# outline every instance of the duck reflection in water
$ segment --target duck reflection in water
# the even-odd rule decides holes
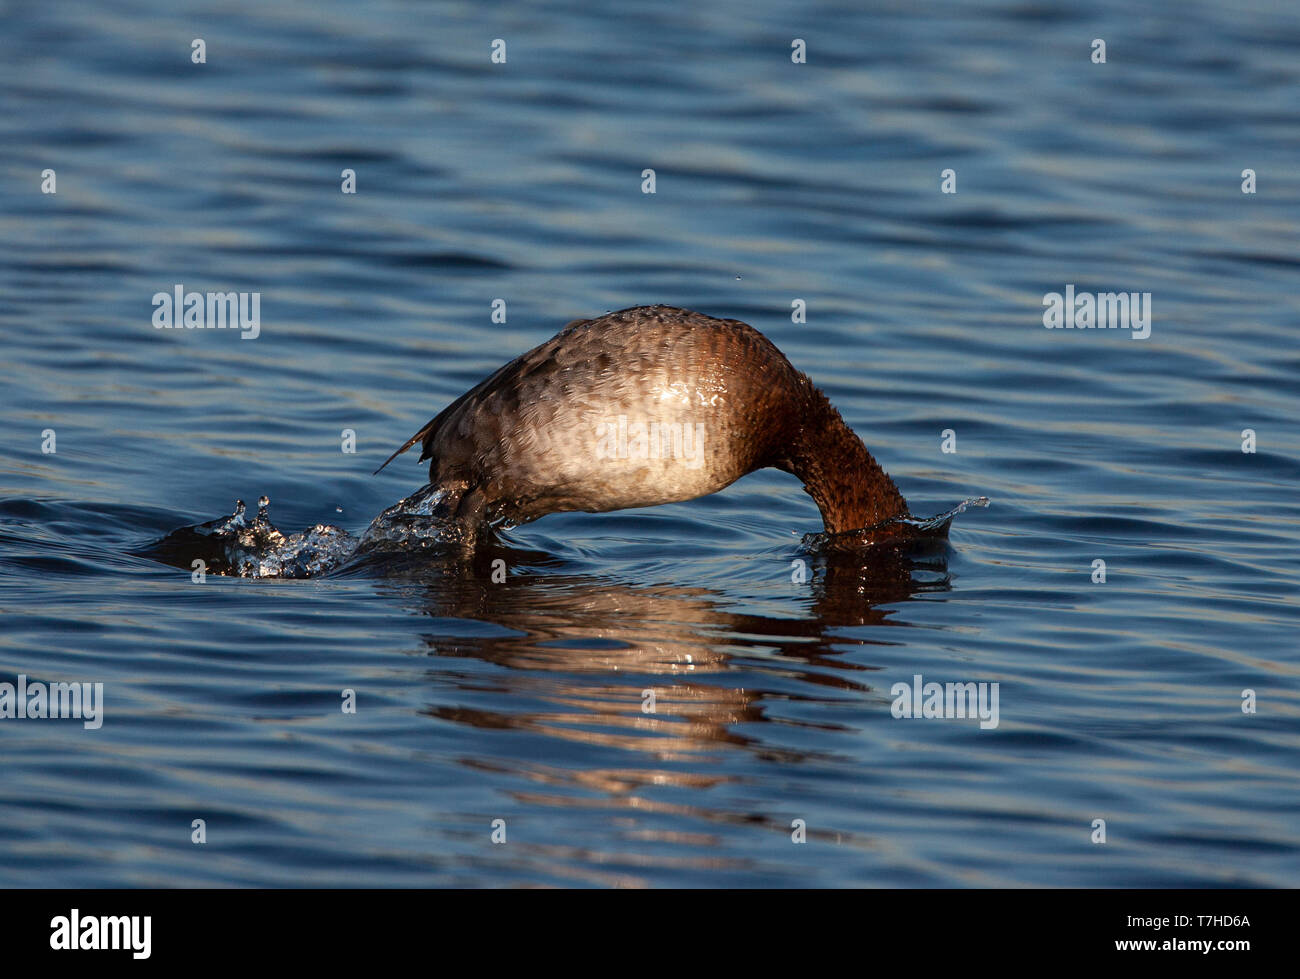
[[[435,621],[418,652],[445,660],[428,674],[437,694],[425,712],[433,718],[486,731],[513,731],[586,746],[580,754],[558,749],[534,760],[485,752],[462,763],[533,783],[529,798],[562,807],[575,804],[574,791],[601,794],[581,804],[642,812],[682,809],[708,821],[767,822],[769,815],[709,808],[703,795],[697,803],[665,802],[649,788],[707,789],[732,779],[717,763],[722,752],[741,751],[792,765],[816,759],[813,754],[766,742],[758,726],[765,723],[848,730],[834,721],[793,719],[789,703],[849,705],[864,712],[887,711],[888,696],[873,683],[870,647],[890,645],[874,627],[890,626],[912,596],[948,589],[946,542],[939,538],[905,549],[810,554],[807,590],[807,616],[792,617],[733,610],[727,598],[706,588],[677,585],[630,585],[568,572],[550,552],[516,548],[498,540],[469,554],[449,547],[445,561],[431,565],[427,554],[399,574],[389,565],[383,585]],[[465,620],[493,624],[508,634],[466,635]],[[448,669],[446,658],[474,659],[501,669]],[[611,753],[627,762],[591,765],[590,759]],[[494,583],[494,561],[514,570]],[[780,701],[779,718],[768,717],[768,703]],[[776,558],[788,569],[788,553]]]

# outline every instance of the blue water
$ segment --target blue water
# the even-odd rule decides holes
[[[1295,638],[1300,567],[1300,314],[1295,297],[1300,258],[1300,8],[1286,2],[910,5],[642,4],[599,13],[588,5],[68,3],[11,6],[0,32],[0,418],[0,680],[103,682],[104,723],[0,718],[0,885],[1193,886],[1300,884],[1300,659]],[[265,493],[285,532],[326,522],[353,532],[424,481],[410,454],[374,477],[370,471],[444,404],[572,319],[659,301],[753,323],[823,387],[922,515],[986,494],[993,505],[961,514],[938,552],[895,563],[811,554],[800,543],[821,521],[794,478],[765,470],[712,497],[643,511],[558,515],[512,530],[476,557],[380,562],[309,580],[205,579],[140,554],[172,529],[214,519]],[[1065,288],[1152,293],[1152,335],[1043,329],[1043,296]],[[152,295],[185,289],[261,292],[261,334],[152,328]],[[892,717],[892,685],[927,680],[1000,684],[1000,723]],[[807,64],[791,63],[791,39],[807,40]],[[356,170],[357,194],[340,193],[342,169]],[[939,193],[943,169],[956,171],[957,194]],[[1092,39],[1107,40],[1107,63],[1091,63]],[[506,40],[506,64],[490,63],[492,39]],[[193,38],[206,40],[206,65],[190,62]]]

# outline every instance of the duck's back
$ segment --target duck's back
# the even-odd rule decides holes
[[[469,493],[494,516],[522,522],[558,510],[605,511],[688,499],[717,491],[753,469],[772,463],[771,455],[798,422],[798,396],[809,384],[770,341],[746,324],[667,306],[637,307],[571,323],[556,336],[509,363],[447,407],[407,444],[422,441],[422,460],[431,459],[430,482]]]

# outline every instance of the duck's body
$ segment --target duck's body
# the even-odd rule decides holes
[[[796,474],[817,503],[829,533],[865,528],[908,512],[902,495],[820,391],[766,338],[746,324],[667,306],[637,307],[572,323],[551,339],[510,362],[444,409],[389,459],[421,441],[421,460],[430,459],[429,483],[447,491],[456,519],[476,526],[502,520],[520,524],[557,511],[605,511],[685,500],[716,492],[753,470],[772,466]]]

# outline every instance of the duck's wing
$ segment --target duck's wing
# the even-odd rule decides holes
[[[509,375],[524,375],[541,369],[554,368],[554,352],[563,337],[575,329],[593,321],[585,319],[578,319],[570,322],[555,337],[509,362],[447,406],[393,453],[372,475],[380,472],[399,455],[405,452],[418,442],[422,442],[421,462],[430,457],[430,448],[443,424],[466,402],[476,397],[486,389],[493,389]]]

